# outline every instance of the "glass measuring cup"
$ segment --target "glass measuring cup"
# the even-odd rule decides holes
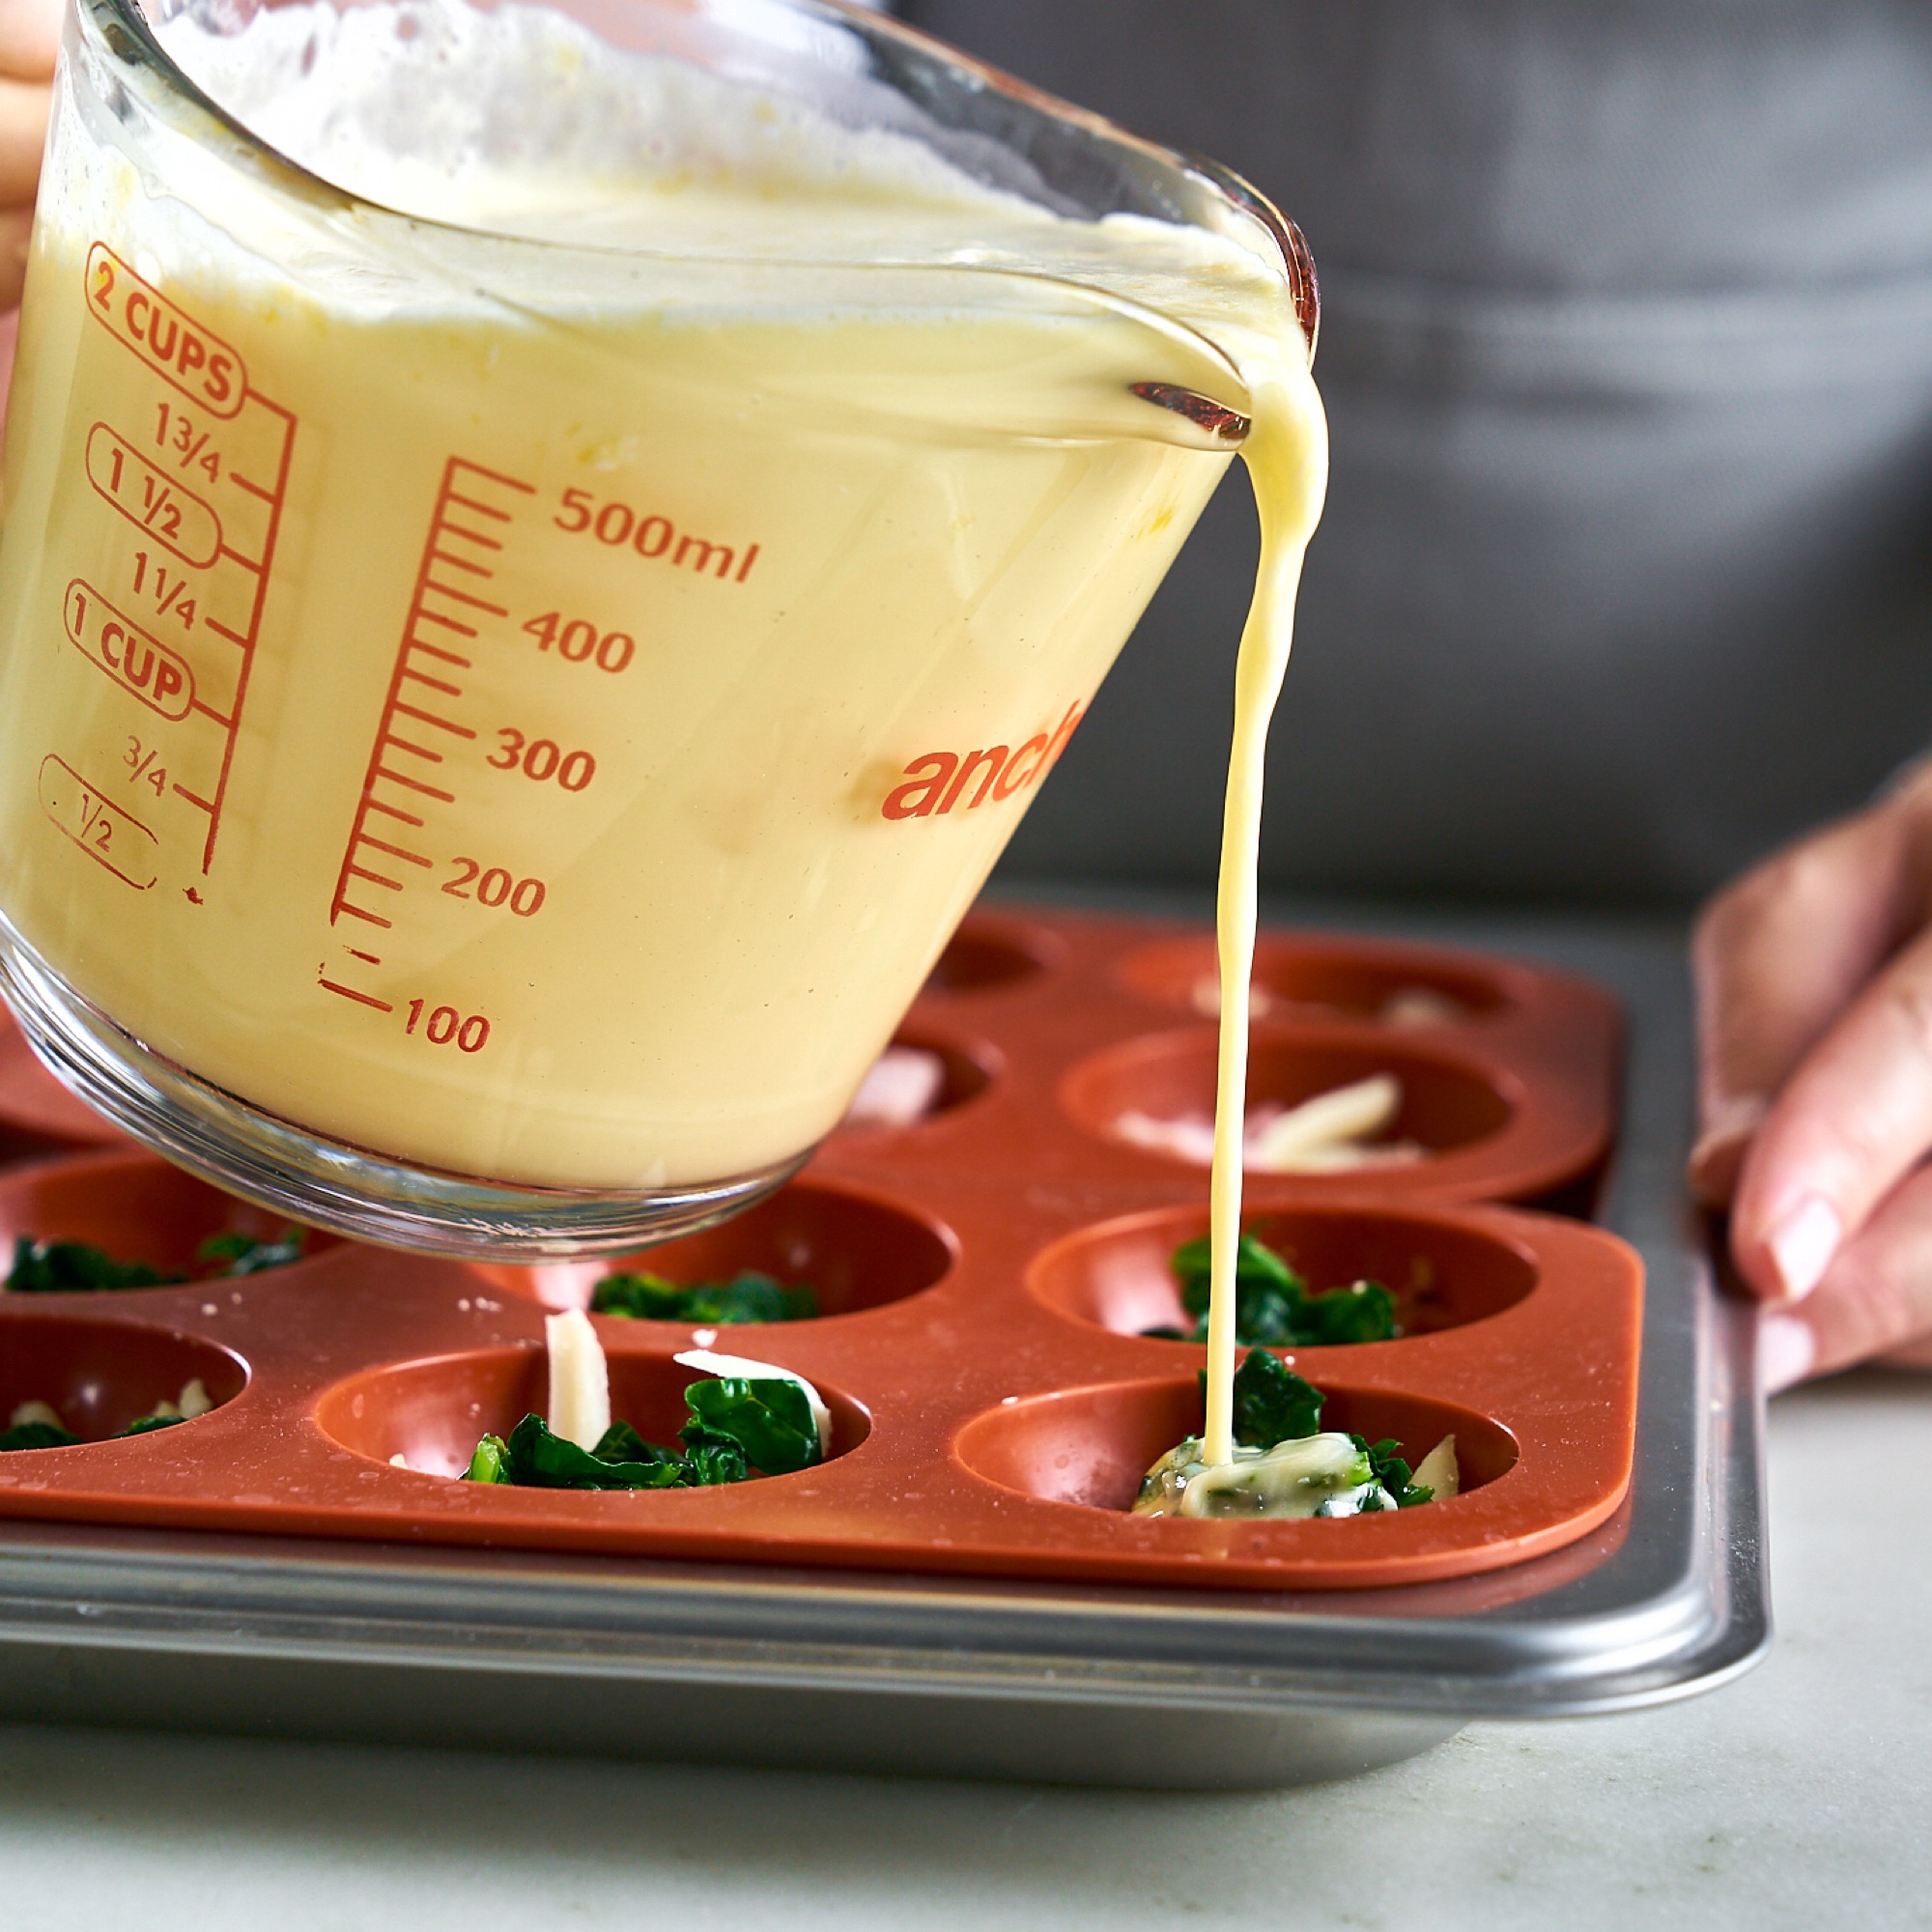
[[[66,38],[8,425],[0,605],[0,980],[31,1040],[60,1073],[128,1129],[232,1189],[309,1221],[419,1249],[554,1256],[623,1248],[692,1228],[778,1186],[831,1127],[984,877],[1246,430],[1240,330],[1315,322],[1299,238],[1236,181],[1126,139],[883,22],[818,0],[573,0],[561,8],[166,6],[81,0]],[[268,31],[301,71],[335,55],[392,75],[336,128],[276,128],[324,172],[298,167],[262,130],[228,56]],[[528,32],[521,68],[487,37]]]

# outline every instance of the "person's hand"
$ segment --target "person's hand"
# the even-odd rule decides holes
[[[0,310],[14,308],[19,299],[50,100],[50,84],[63,17],[60,0],[0,0]]]
[[[1690,1161],[1691,1187],[1708,1206],[1731,1208],[1730,1250],[1745,1287],[1769,1306],[1761,1343],[1767,1382],[1773,1389],[1873,1356],[1932,1367],[1932,765],[1924,766],[1878,805],[1787,847],[1722,891],[1701,913],[1692,948],[1699,1014],[1699,1140]]]

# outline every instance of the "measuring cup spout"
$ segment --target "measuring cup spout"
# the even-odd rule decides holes
[[[1142,382],[1129,384],[1132,395],[1177,413],[1202,429],[1216,441],[1231,448],[1238,446],[1247,437],[1253,419],[1206,396],[1179,385],[1161,382]]]

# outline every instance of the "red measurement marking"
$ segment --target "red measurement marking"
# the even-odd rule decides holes
[[[454,795],[392,770],[385,766],[378,766],[372,777],[401,784],[413,791],[433,798],[443,803],[454,803]]]
[[[386,735],[384,741],[390,748],[421,757],[433,763],[442,763],[442,754],[439,753],[399,737],[392,733]]]
[[[96,242],[89,252],[85,272],[89,312],[121,342],[171,384],[212,413],[227,419],[239,414],[249,392],[245,367],[239,354],[140,276],[105,244]]]
[[[421,817],[406,812],[395,807],[371,798],[368,802],[369,809],[380,811],[405,822],[412,826],[421,828],[425,822]]]
[[[394,707],[397,711],[466,739],[475,739],[476,733],[472,728],[464,726],[414,706],[403,703],[399,699]],[[440,684],[439,688],[460,696],[461,688]]]
[[[256,581],[245,634],[238,639],[232,631],[221,631],[240,646],[242,657],[229,714],[234,722],[229,728],[210,813],[210,824],[203,859],[204,874],[212,865],[222,809],[232,769],[239,727],[244,710],[270,572],[284,509],[298,419],[295,414],[251,389],[246,399],[280,420],[282,428],[280,455],[272,489],[255,492],[269,502],[269,516],[259,565],[249,566]]]
[[[388,843],[365,832],[360,842],[422,867],[431,867],[433,863],[430,858],[408,849]]]
[[[156,468],[105,423],[97,421],[89,432],[85,454],[86,474],[97,492],[146,535],[151,536],[188,564],[205,569],[224,554],[250,571],[258,566],[223,546],[218,516],[212,505]]]
[[[153,832],[130,813],[111,803],[60,757],[49,753],[42,761],[39,777],[40,801],[51,822],[89,857],[137,891],[149,890],[156,883],[159,843]]]
[[[322,987],[345,998],[386,1013],[395,1010],[392,1004],[320,976],[319,982]]]
[[[497,521],[511,522],[511,513],[453,490],[445,488],[444,502],[458,504]],[[520,490],[529,487],[518,484],[511,479],[489,472],[482,472],[497,482],[510,484]]]
[[[191,708],[214,718],[215,714],[195,696],[193,674],[187,660],[148,633],[82,579],[76,578],[68,586],[64,607],[67,633],[71,642],[98,668],[145,705],[173,722],[186,717]]]
[[[482,585],[494,580],[494,571],[446,549],[451,540],[468,542],[496,553],[502,544],[454,520],[453,509],[504,526],[512,522],[516,497],[535,495],[533,486],[453,456],[446,464],[430,521],[413,590],[328,915],[332,926],[346,917],[386,928],[391,923],[358,902],[363,882],[400,893],[404,884],[367,864],[378,852],[420,867],[433,867],[429,857],[377,837],[370,824],[372,812],[420,830],[426,821],[397,803],[397,788],[417,800],[455,804],[454,795],[394,767],[391,758],[396,753],[441,765],[443,754],[402,734],[402,720],[473,741],[477,732],[448,713],[465,688],[423,668],[424,659],[461,671],[470,668],[470,660],[422,639],[422,626],[433,625],[469,639],[479,636],[475,626],[448,612],[450,603],[499,617],[508,610],[440,580],[438,568],[457,570]],[[449,701],[433,707],[417,701],[428,690]],[[365,995],[347,994],[386,1012],[393,1009]],[[345,948],[353,956],[369,960],[371,955]],[[349,990],[325,980],[333,991]]]
[[[251,386],[243,358],[231,345],[133,270],[102,242],[93,244],[83,270],[87,310],[111,336],[159,377],[212,415],[242,425],[250,410],[263,412],[278,448],[273,482],[268,485],[227,469],[227,483],[269,506],[260,556],[248,557],[224,541],[215,506],[159,470],[104,422],[90,430],[86,454],[88,473],[97,490],[138,527],[199,568],[224,560],[255,579],[245,630],[238,631],[204,613],[205,627],[235,645],[242,655],[231,704],[225,717],[196,700],[191,709],[224,731],[223,751],[212,799],[175,783],[173,792],[209,815],[200,867],[205,875],[212,867],[285,503],[298,417]],[[208,441],[206,432],[187,460]]]
[[[426,588],[441,596],[446,597],[497,617],[507,617],[507,610],[446,585],[437,583],[431,580],[426,582]],[[491,573],[481,573],[487,577]]]

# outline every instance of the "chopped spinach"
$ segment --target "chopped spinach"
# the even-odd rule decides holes
[[[515,1480],[509,1471],[509,1452],[505,1438],[487,1433],[477,1443],[464,1479],[472,1482],[488,1484],[509,1484]]]
[[[1281,1257],[1251,1234],[1242,1234],[1236,1246],[1235,1274],[1236,1340],[1241,1346],[1283,1347],[1333,1346],[1394,1339],[1399,1333],[1395,1297],[1386,1287],[1369,1280],[1322,1293],[1314,1293]],[[1191,1329],[1160,1328],[1146,1332],[1164,1339],[1198,1340],[1204,1337],[1210,1297],[1211,1243],[1205,1236],[1177,1248],[1170,1262],[1179,1285],[1182,1307],[1195,1320]]]
[[[188,1419],[180,1413],[170,1415],[149,1415],[137,1419],[122,1432],[122,1435],[130,1436],[175,1426]]]
[[[97,1247],[77,1241],[44,1240],[25,1235],[15,1236],[13,1263],[4,1287],[10,1293],[101,1292],[177,1285],[191,1278],[184,1274],[163,1272],[146,1262],[120,1262]],[[304,1248],[302,1232],[292,1225],[270,1239],[237,1232],[216,1235],[201,1244],[195,1253],[204,1277],[242,1277],[300,1259]]]
[[[0,1453],[16,1450],[39,1449],[78,1445],[83,1439],[62,1427],[42,1421],[29,1421],[0,1432]],[[171,1416],[150,1415],[139,1418],[118,1434],[120,1437],[133,1436],[173,1426],[186,1419],[178,1414]]]
[[[82,1439],[62,1428],[45,1422],[33,1421],[16,1425],[0,1432],[0,1453],[17,1450],[39,1449],[75,1445]]]
[[[680,1434],[690,1451],[736,1449],[753,1467],[767,1475],[789,1473],[819,1462],[821,1454],[818,1432],[805,1389],[791,1379],[727,1377],[692,1384],[685,1391],[690,1419]]]
[[[479,1441],[467,1473],[467,1481],[578,1490],[626,1490],[718,1486],[805,1468],[822,1459],[817,1430],[804,1388],[788,1378],[724,1378],[689,1384],[681,1452],[646,1442],[630,1424],[617,1420],[589,1451],[555,1435],[537,1414],[526,1414],[506,1438],[487,1435]]]
[[[97,1292],[171,1285],[185,1277],[164,1274],[144,1262],[120,1263],[98,1248],[83,1243],[58,1240],[41,1241],[23,1234],[15,1237],[13,1264],[5,1285],[10,1293]]]
[[[1234,1378],[1234,1437],[1238,1446],[1268,1449],[1283,1441],[1304,1437],[1318,1433],[1324,1395],[1266,1350],[1255,1349],[1248,1353]],[[1199,1376],[1205,1403],[1208,1378],[1205,1370]]]
[[[638,1441],[642,1457],[628,1457],[629,1442],[611,1443],[611,1431],[590,1452],[553,1433],[539,1415],[526,1414],[504,1439],[485,1436],[471,1464],[470,1479],[531,1487],[579,1490],[627,1490],[676,1486],[682,1478],[682,1458]],[[485,1470],[479,1474],[478,1462],[485,1462]]]
[[[202,1243],[196,1251],[196,1259],[203,1264],[227,1264],[213,1271],[223,1277],[240,1278],[284,1265],[303,1258],[303,1232],[291,1224],[273,1238],[261,1238],[239,1231],[216,1235]]]
[[[818,1315],[818,1296],[810,1285],[787,1287],[758,1270],[741,1270],[728,1280],[680,1286],[649,1272],[611,1274],[596,1285],[591,1303],[592,1313],[633,1319],[721,1325],[810,1319]]]
[[[1372,1443],[1359,1435],[1352,1435],[1351,1439],[1368,1458],[1377,1483],[1394,1498],[1398,1508],[1408,1508],[1433,1500],[1434,1491],[1431,1487],[1414,1485],[1412,1466],[1398,1453],[1400,1445],[1393,1437]],[[1376,1501],[1373,1506],[1378,1509],[1384,1506]]]
[[[1265,1350],[1254,1349],[1247,1354],[1234,1379],[1234,1435],[1237,1446],[1264,1450],[1319,1433],[1325,1395]],[[1375,1483],[1394,1499],[1396,1508],[1408,1508],[1433,1500],[1433,1489],[1413,1484],[1411,1465],[1399,1454],[1400,1444],[1394,1437],[1372,1442],[1351,1431],[1350,1439],[1364,1458]],[[1388,1507],[1372,1494],[1361,1506],[1365,1514]],[[1205,1370],[1199,1377],[1205,1402],[1208,1378]]]

